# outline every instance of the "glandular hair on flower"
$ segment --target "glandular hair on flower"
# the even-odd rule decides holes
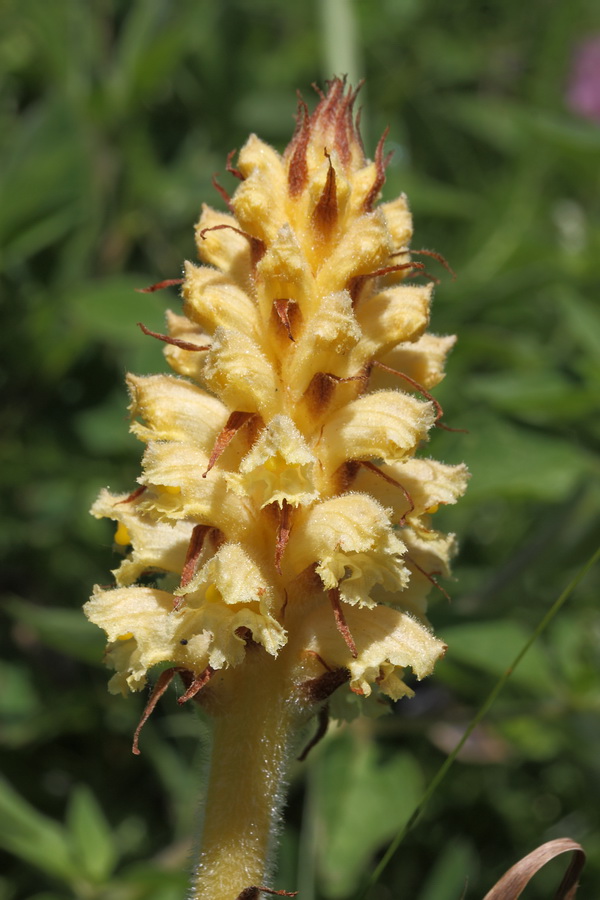
[[[288,653],[291,666],[310,675],[345,670],[351,691],[364,696],[377,689],[395,700],[413,692],[403,679],[406,669],[422,679],[446,650],[425,619],[426,597],[447,573],[456,541],[433,527],[434,512],[464,494],[467,468],[427,458],[424,447],[441,411],[429,392],[443,377],[445,358],[456,339],[428,332],[433,286],[410,257],[411,217],[405,196],[380,204],[387,160],[381,140],[372,162],[365,157],[354,113],[355,93],[336,77],[311,114],[301,100],[294,136],[282,156],[252,134],[232,168],[240,182],[225,214],[204,206],[195,232],[200,264],[185,263],[181,309],[168,313],[164,352],[174,375],[128,376],[133,433],[146,445],[138,487],[127,495],[102,491],[91,512],[116,522],[115,542],[126,555],[115,572],[115,588],[97,588],[85,613],[108,634],[107,662],[116,671],[109,685],[112,691],[141,690],[152,667],[167,663],[197,679],[204,673],[243,666],[249,651],[276,658]]]

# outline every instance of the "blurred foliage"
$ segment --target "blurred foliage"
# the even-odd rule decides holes
[[[178,275],[184,258],[194,258],[193,226],[202,201],[223,205],[210,180],[252,129],[282,150],[291,133],[296,90],[328,76],[323,60],[337,57],[323,43],[319,0],[292,5],[270,0],[4,0],[0,10],[0,229],[2,252],[2,387],[6,398],[1,448],[4,660],[0,665],[0,857],[0,900],[174,900],[184,895],[207,742],[206,724],[167,697],[144,732],[142,757],[132,758],[129,744],[144,698],[116,699],[106,693],[102,635],[79,612],[93,581],[106,582],[113,561],[109,532],[86,513],[100,486],[130,490],[137,474],[139,445],[126,431],[124,371],[147,373],[163,369],[160,350],[135,327],[136,320],[160,329],[165,307],[178,297],[134,294],[133,288]],[[348,900],[413,806],[475,710],[563,586],[594,549],[600,495],[599,440],[600,127],[569,112],[565,93],[571,61],[581,38],[600,29],[594,1],[353,0],[358,47],[351,48],[367,79],[363,95],[366,145],[371,148],[388,123],[393,157],[384,196],[408,193],[416,221],[415,248],[436,248],[458,272],[454,282],[441,270],[433,330],[461,336],[439,394],[448,423],[469,433],[435,433],[432,455],[469,464],[474,474],[467,499],[441,515],[462,540],[451,605],[435,596],[430,617],[450,648],[436,675],[390,715],[334,731],[294,774],[277,884],[312,900]],[[589,855],[581,897],[600,896],[600,729],[598,575],[591,574],[520,668],[397,854],[373,896],[381,900],[455,900],[468,882],[467,897],[477,900],[509,865],[544,840],[567,834],[583,843]],[[542,874],[527,896],[539,900],[552,893]]]

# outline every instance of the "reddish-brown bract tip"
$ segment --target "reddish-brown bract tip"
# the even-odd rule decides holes
[[[284,327],[290,340],[295,343],[291,327],[290,316],[290,310],[292,308],[293,301],[283,298],[273,300],[273,303],[277,316]]]
[[[278,573],[281,574],[281,560],[285,551],[289,538],[291,529],[291,518],[292,506],[284,499],[279,515],[279,521],[277,531],[275,551],[275,567]]]
[[[158,291],[171,286],[182,284],[184,280],[182,277],[177,279],[166,279],[149,286],[145,288],[135,288],[136,292],[143,293],[150,293]]]
[[[372,210],[374,204],[385,181],[386,173],[386,169],[393,155],[393,151],[390,151],[384,158],[383,153],[384,144],[389,132],[389,125],[381,137],[376,149],[375,159],[375,163],[377,175],[372,187],[364,200],[363,208],[368,212]]]
[[[197,563],[207,534],[211,529],[210,525],[196,524],[193,529],[191,538],[187,549],[186,556],[181,576],[180,586],[183,588],[187,586],[194,576]]]
[[[325,147],[324,153],[328,160],[329,166],[326,182],[318,202],[315,207],[312,214],[312,222],[314,227],[325,238],[329,237],[337,222],[338,214],[338,208],[335,170],[332,164],[330,155]]]
[[[147,485],[142,485],[129,494],[124,500],[119,501],[116,505],[126,504],[134,501],[140,496],[147,490]]]
[[[347,173],[366,164],[361,138],[353,114],[354,103],[362,83],[354,90],[346,88],[346,79],[335,78],[327,82],[327,93],[316,89],[321,101],[310,115],[306,104],[300,95],[297,117],[297,127],[292,139],[285,152],[285,158],[289,160],[288,175],[288,191],[292,198],[297,197],[307,185],[309,170],[308,162],[309,150],[318,154],[335,151],[343,168]]]
[[[166,343],[188,351],[206,351],[210,349],[210,345],[199,345],[166,335],[161,333],[155,332],[149,329],[142,323],[138,322],[137,324],[145,335],[152,337]]]
[[[202,477],[205,478],[240,428],[252,419],[257,414],[249,412],[234,411],[229,417],[224,427],[217,437],[210,456],[206,470],[202,473]]]
[[[286,151],[291,157],[288,174],[288,189],[291,197],[297,197],[305,187],[308,177],[308,170],[306,155],[310,134],[310,116],[305,101],[299,96],[296,131]]]
[[[409,509],[404,513],[400,521],[400,524],[404,525],[406,517],[410,515],[415,510],[415,504],[408,490],[398,481],[389,475],[380,468],[370,461],[364,460],[360,460],[360,466],[361,465],[380,477],[388,483],[397,487],[402,491],[409,505]]]
[[[242,891],[236,899],[237,900],[259,900],[260,894],[262,893],[266,893],[270,895],[288,897],[296,897],[298,892],[290,892],[282,890],[277,890],[256,886],[250,886]]]
[[[337,629],[341,635],[350,651],[352,657],[356,659],[358,655],[356,646],[350,630],[346,622],[341,606],[339,589],[335,588],[328,592],[329,599],[332,606],[335,621]]]
[[[200,239],[205,240],[205,235],[209,232],[228,229],[246,238],[250,245],[250,254],[252,266],[256,266],[266,251],[266,245],[262,240],[253,236],[247,232],[228,224],[221,224],[213,226],[207,227],[201,230],[199,234]]]

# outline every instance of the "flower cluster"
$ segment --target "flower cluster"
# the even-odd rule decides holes
[[[216,673],[242,666],[251,647],[276,659],[287,653],[299,680],[343,670],[353,692],[369,696],[374,686],[395,700],[412,692],[403,679],[407,667],[422,679],[446,649],[432,634],[425,618],[426,597],[438,577],[447,575],[455,538],[432,528],[432,516],[441,505],[455,502],[466,488],[467,469],[415,456],[442,412],[429,392],[442,378],[445,358],[455,339],[427,333],[433,285],[411,281],[423,268],[410,257],[411,219],[405,196],[376,206],[388,164],[380,141],[373,163],[365,158],[353,111],[355,94],[335,78],[311,115],[301,101],[296,131],[283,156],[252,135],[228,170],[241,181],[224,214],[205,206],[196,230],[201,266],[185,263],[182,314],[168,313],[165,355],[176,375],[128,376],[133,433],[146,444],[138,490],[126,496],[102,492],[91,512],[117,522],[115,543],[128,548],[112,589],[97,588],[85,611],[108,635],[107,661],[116,673],[109,684],[112,691],[141,690],[153,665],[170,663],[200,686]]]

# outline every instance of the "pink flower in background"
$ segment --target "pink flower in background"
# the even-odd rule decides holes
[[[566,97],[567,104],[571,111],[587,119],[600,123],[600,34],[579,43],[574,51]]]

